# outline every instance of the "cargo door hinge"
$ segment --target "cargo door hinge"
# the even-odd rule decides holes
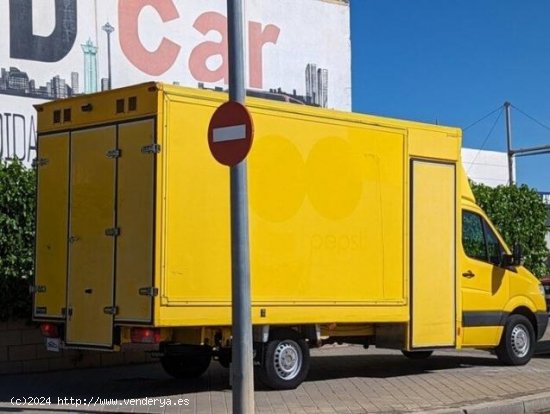
[[[114,315],[118,314],[118,307],[116,306],[113,306],[109,307],[104,307],[103,311],[105,314]]]
[[[120,228],[116,227],[112,228],[109,228],[105,230],[105,235],[107,236],[116,237],[120,235]]]
[[[43,158],[35,158],[32,162],[32,166],[34,167],[38,167],[47,165],[49,161],[49,159]]]
[[[159,289],[155,287],[144,287],[139,289],[139,295],[146,296],[156,297],[159,293]]]
[[[161,146],[158,144],[150,144],[152,145],[147,145],[142,147],[141,150],[142,153],[147,154],[156,154],[160,153],[161,149]]]
[[[34,286],[29,286],[29,291],[31,294],[36,293],[42,293],[46,292],[46,286],[42,285],[36,285]]]
[[[106,156],[113,159],[121,157],[121,150],[119,149],[113,149],[108,151],[107,150]]]

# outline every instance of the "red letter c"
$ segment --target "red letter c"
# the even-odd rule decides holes
[[[167,22],[178,18],[179,14],[172,1],[160,0],[120,0],[118,10],[120,33],[120,43],[122,51],[130,61],[139,69],[148,75],[157,76],[166,72],[174,63],[180,51],[180,46],[165,38],[163,38],[159,46],[153,53],[145,49],[139,38],[138,21],[139,14],[144,7],[151,6],[156,9],[163,22]]]

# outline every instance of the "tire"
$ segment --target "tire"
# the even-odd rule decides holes
[[[528,363],[534,353],[536,340],[535,337],[534,329],[531,323],[525,316],[516,314],[510,316],[506,322],[500,343],[495,350],[498,359],[505,365],[524,365]]]
[[[406,357],[410,359],[416,360],[420,360],[429,358],[433,353],[433,351],[432,350],[422,351],[411,351],[401,350],[402,354]]]
[[[211,351],[207,349],[200,349],[195,352],[191,352],[183,354],[173,354],[163,355],[160,359],[161,365],[167,374],[175,378],[180,379],[196,378],[202,375],[209,367],[211,359]]]
[[[285,390],[294,389],[300,385],[306,378],[309,370],[310,362],[310,357],[309,348],[304,339],[300,337],[298,333],[289,329],[282,329],[274,332],[271,339],[264,346],[262,358],[260,365],[256,367],[256,376],[262,384],[272,389],[279,390]]]
[[[221,366],[225,368],[229,368],[232,360],[232,352],[231,348],[227,348],[220,351],[218,355],[218,361]]]

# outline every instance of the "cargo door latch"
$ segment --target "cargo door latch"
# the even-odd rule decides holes
[[[120,235],[120,228],[116,227],[112,227],[114,228],[109,228],[105,230],[105,235],[108,236],[112,237],[116,237]]]
[[[119,149],[113,149],[106,152],[106,156],[113,159],[121,157],[121,150]]]
[[[152,145],[147,145],[142,147],[140,151],[144,154],[156,154],[160,153],[161,149],[161,146],[158,144],[150,144]]]
[[[144,296],[149,296],[154,297],[158,296],[159,290],[158,288],[154,287],[144,287],[139,289],[139,295]]]
[[[117,315],[118,313],[118,307],[116,306],[112,306],[108,307],[104,307],[103,309],[103,312],[106,314],[113,315]]]

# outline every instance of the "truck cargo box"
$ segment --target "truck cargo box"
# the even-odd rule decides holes
[[[460,163],[460,129],[250,98],[246,100],[255,126],[255,137],[248,161],[252,317],[256,355],[265,383],[274,388],[294,388],[306,377],[310,347],[337,341],[397,348],[412,357],[428,357],[435,348],[468,346],[494,349],[504,363],[523,364],[531,358],[534,342],[543,334],[548,318],[539,282],[519,263],[476,203]],[[228,366],[231,343],[231,271],[229,169],[215,161],[208,147],[207,129],[214,110],[228,98],[224,93],[152,83],[145,84],[38,105],[38,176],[36,256],[33,316],[36,321],[55,324],[62,331],[57,339],[64,347],[116,350],[122,342],[160,342],[163,367],[173,376],[201,375],[213,356]],[[290,374],[272,372],[269,367],[290,362]]]

